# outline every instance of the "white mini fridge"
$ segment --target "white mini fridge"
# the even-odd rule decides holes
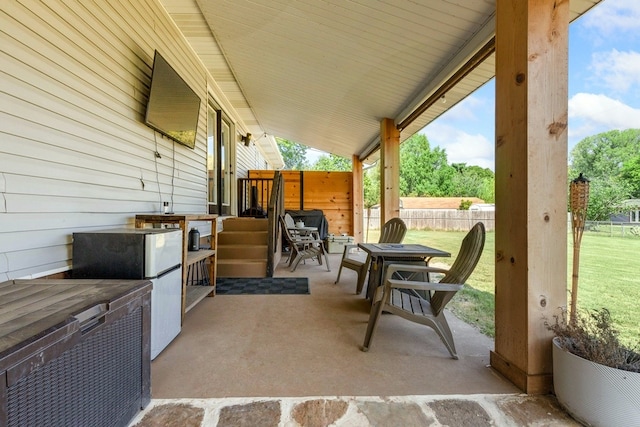
[[[134,229],[116,229],[73,233],[73,278],[84,279],[147,279],[152,281],[153,287],[151,294],[151,359],[155,358],[179,333],[181,328],[182,292],[182,229]]]

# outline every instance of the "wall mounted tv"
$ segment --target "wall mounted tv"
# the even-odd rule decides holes
[[[159,132],[176,141],[194,149],[197,130],[201,99],[180,76],[156,50],[154,57],[153,68],[149,95],[145,117],[145,123]]]

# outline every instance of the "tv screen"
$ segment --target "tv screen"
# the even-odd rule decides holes
[[[159,53],[155,51],[150,89],[145,118],[145,123],[159,132],[180,143],[194,149],[197,130],[201,99]]]

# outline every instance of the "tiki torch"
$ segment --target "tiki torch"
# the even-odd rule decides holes
[[[570,185],[570,205],[573,239],[573,263],[572,286],[570,313],[570,321],[575,322],[577,298],[580,246],[585,224],[589,199],[589,181],[580,173],[578,178],[574,179]]]

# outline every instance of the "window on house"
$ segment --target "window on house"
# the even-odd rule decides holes
[[[216,108],[215,104],[210,103],[208,109],[207,132],[207,161],[208,195],[209,213],[224,214],[230,214],[231,192],[230,171],[231,167],[230,162],[230,125],[219,108]]]

